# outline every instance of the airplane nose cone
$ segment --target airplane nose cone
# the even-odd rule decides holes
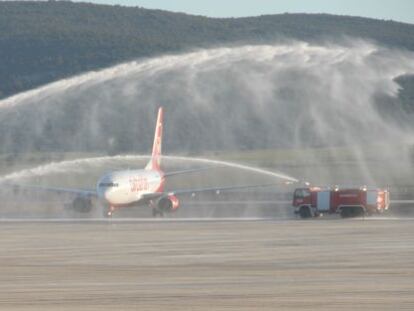
[[[103,197],[108,201],[112,201],[113,193],[114,192],[113,189],[109,189],[109,188],[105,190],[103,194]]]
[[[113,187],[114,183],[111,177],[109,176],[105,176],[98,182],[97,187],[97,191],[99,198],[104,199],[102,200],[110,201],[113,194],[114,189]]]

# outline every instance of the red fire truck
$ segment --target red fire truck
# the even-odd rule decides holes
[[[384,213],[389,207],[389,190],[375,188],[371,189],[365,187],[357,188],[342,188],[336,187],[332,189],[328,188],[309,187],[307,188],[299,188],[294,191],[293,200],[293,205],[296,214],[303,218],[318,217],[325,213],[330,214],[340,214],[343,218],[352,217]]]

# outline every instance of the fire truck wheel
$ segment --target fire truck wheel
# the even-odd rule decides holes
[[[360,217],[364,215],[364,210],[360,207],[344,207],[343,209],[342,207],[340,214],[342,218]]]
[[[351,212],[350,208],[342,208],[340,214],[342,218],[347,218],[351,217]]]
[[[310,208],[307,206],[302,206],[299,211],[299,214],[302,219],[306,219],[311,217],[312,216],[311,213]]]
[[[354,216],[356,217],[360,217],[364,216],[365,212],[363,208],[359,207],[355,207],[354,210]]]

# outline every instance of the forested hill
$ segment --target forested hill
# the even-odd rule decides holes
[[[48,2],[0,2],[0,98],[59,79],[93,69],[97,69],[132,59],[151,56],[169,52],[176,52],[195,48],[234,43],[256,43],[271,42],[277,39],[291,38],[312,41],[345,36],[367,38],[381,44],[405,49],[414,50],[414,25],[408,24],[355,17],[337,16],[322,14],[287,14],[245,18],[216,19],[157,10],[127,7],[52,1]]]

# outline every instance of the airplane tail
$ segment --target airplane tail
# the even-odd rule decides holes
[[[156,124],[154,139],[151,159],[150,160],[145,168],[147,170],[161,170],[161,158],[162,146],[163,124],[163,109],[161,106],[158,111],[158,114]]]

